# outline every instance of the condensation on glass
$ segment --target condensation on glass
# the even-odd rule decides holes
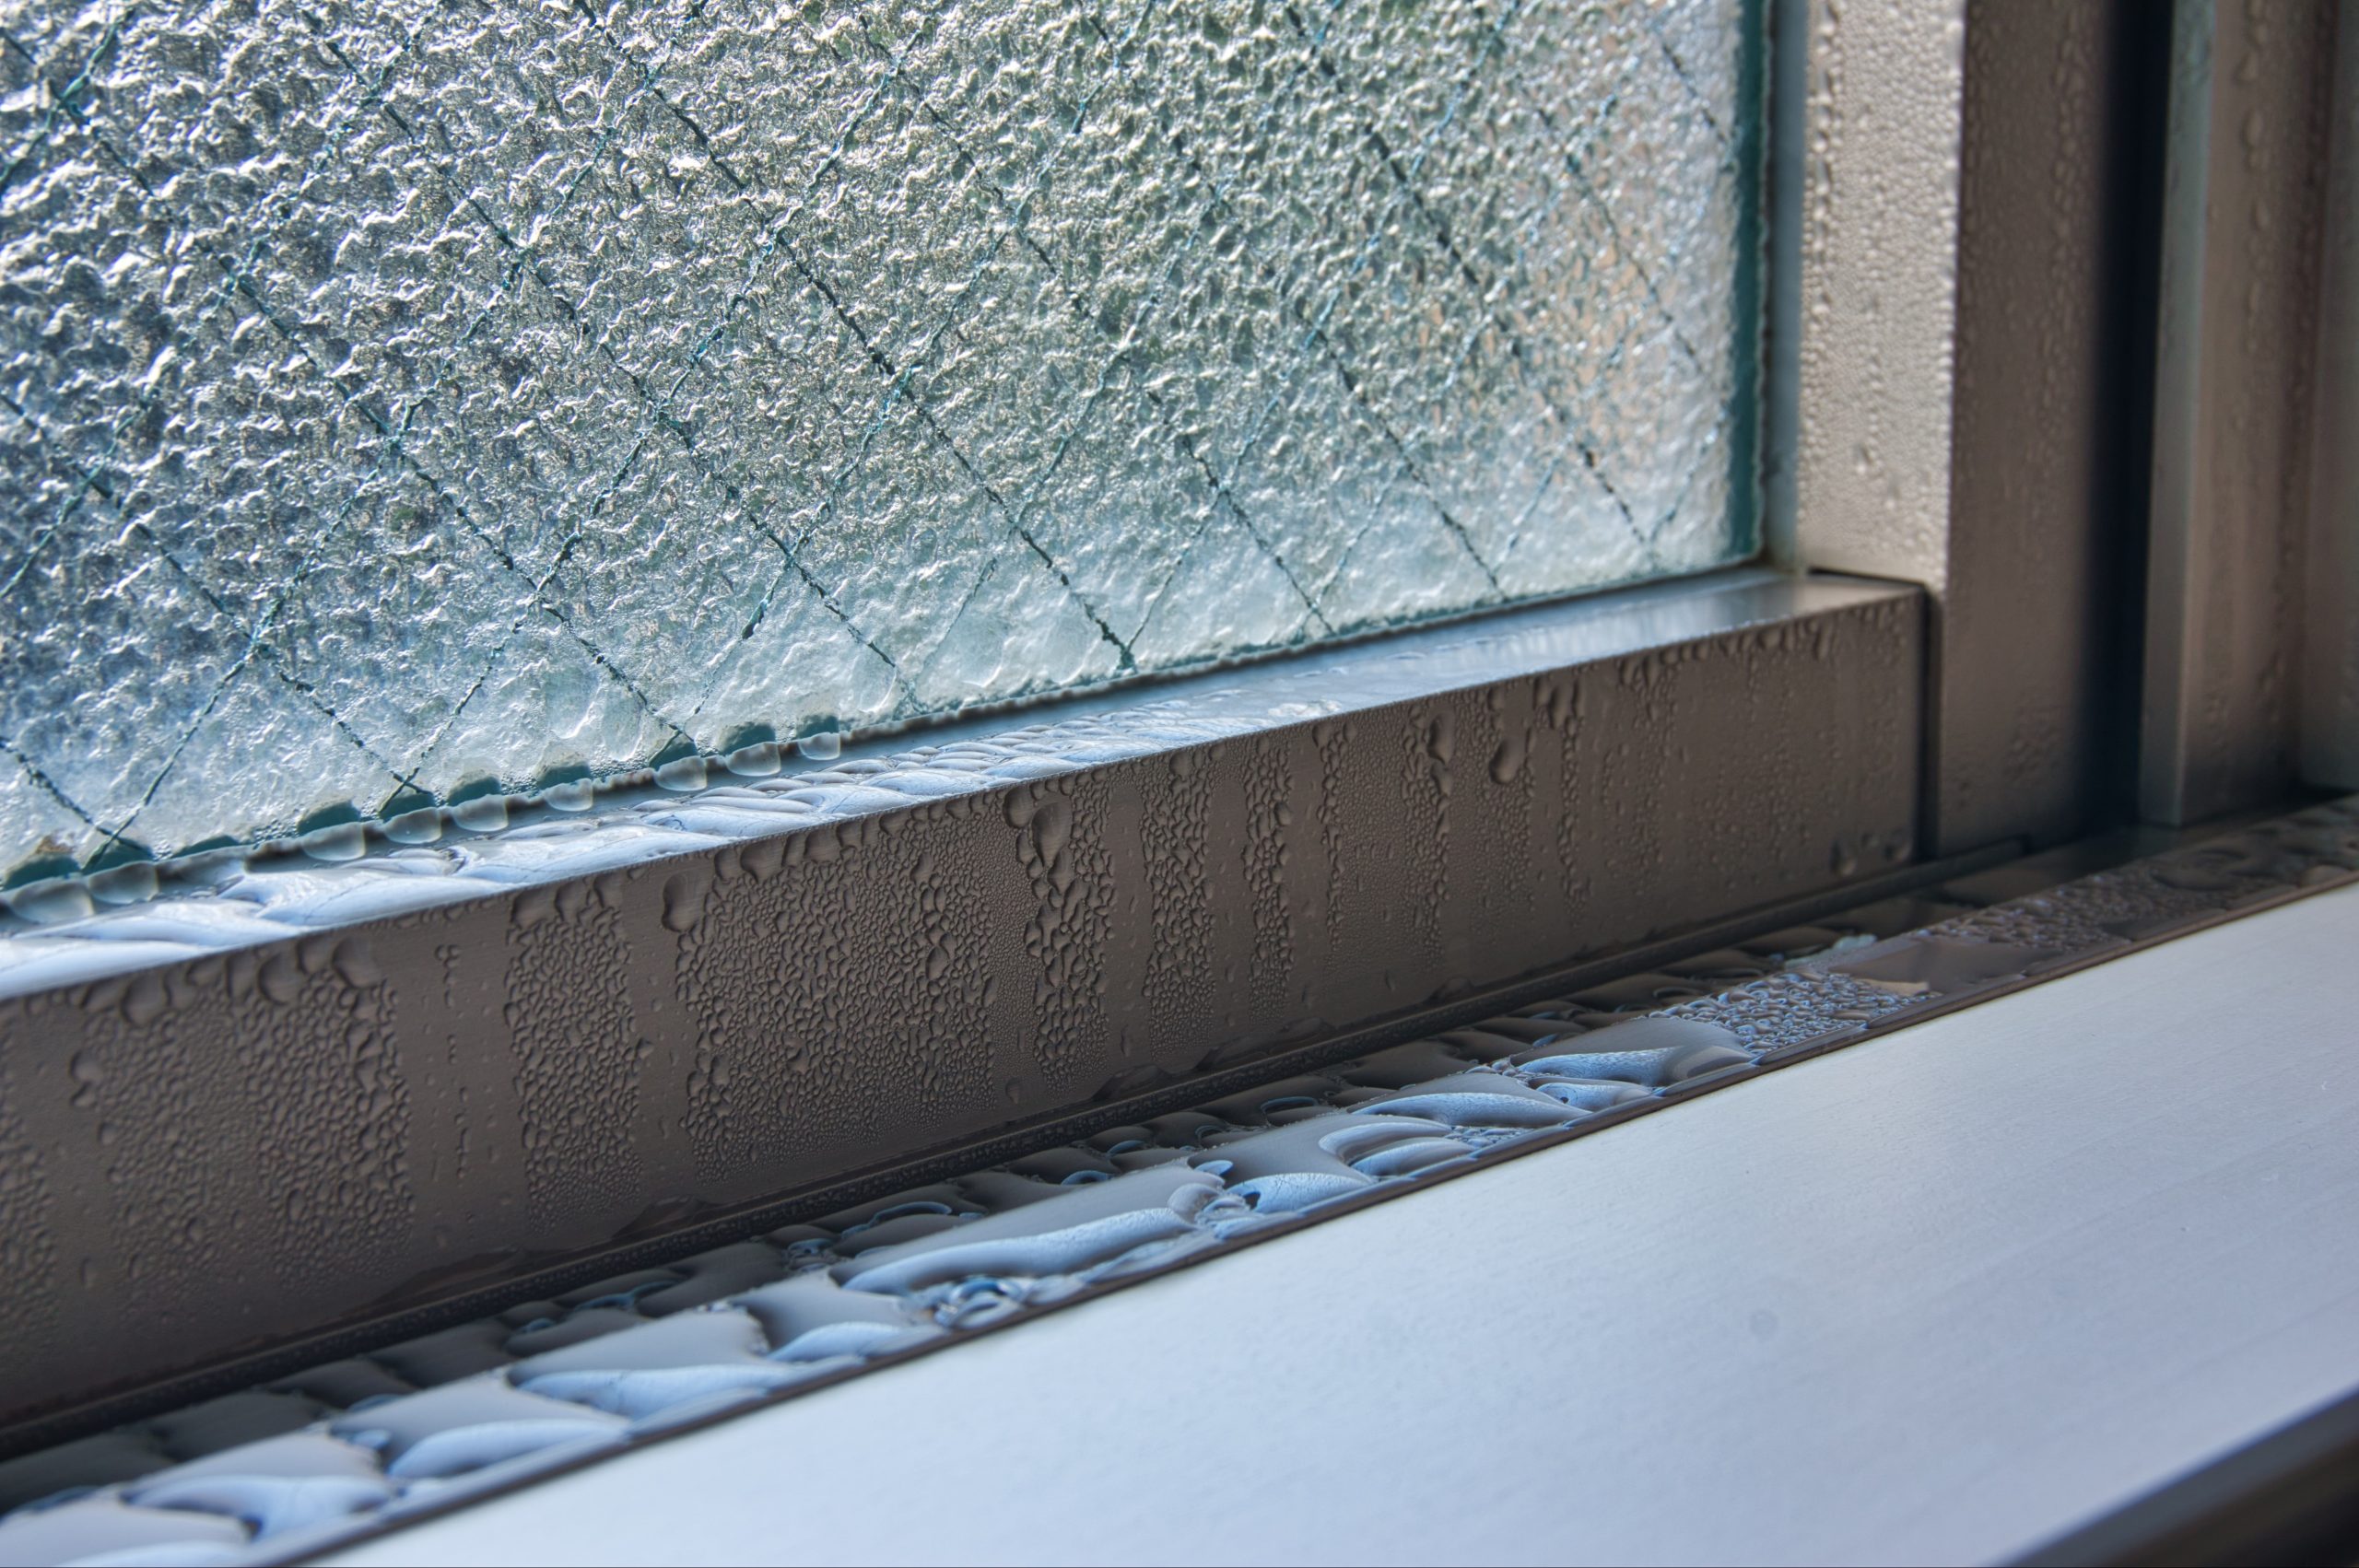
[[[1758,25],[1748,2],[1164,6],[1128,0],[843,5],[117,4],[9,0],[0,48],[0,869],[26,878],[881,724],[1509,602],[1712,567],[1750,552]]]

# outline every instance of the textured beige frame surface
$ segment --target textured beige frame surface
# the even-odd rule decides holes
[[[1781,23],[1781,216],[1790,254],[1782,363],[1791,468],[1771,484],[1772,528],[1799,564],[1919,583],[1933,603],[1928,697],[1927,848],[1951,854],[2018,835],[2052,842],[2103,820],[2126,802],[2121,686],[2143,508],[2142,422],[2121,412],[2140,401],[2150,326],[2139,281],[2153,251],[2139,203],[2142,101],[2154,22],[2136,6],[2004,0],[1887,6],[1794,0]]]

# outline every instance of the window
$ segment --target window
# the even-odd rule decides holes
[[[305,830],[355,848],[354,819],[402,817],[430,836],[435,804],[594,779],[704,756],[774,771],[775,744],[1146,674],[1476,609],[1723,565],[1752,553],[1761,25],[1749,3],[1185,6],[995,0],[959,7],[360,8],[329,16],[224,6],[190,19],[133,6],[25,24],[8,52],[6,518],[0,525],[0,860],[17,881]]]
[[[977,9],[468,13],[178,21],[102,10],[0,53],[11,348],[6,719],[8,913],[0,940],[0,1359],[25,1369],[0,1422],[71,1425],[267,1346],[499,1295],[604,1252],[673,1246],[687,1227],[1023,1142],[1062,1119],[1172,1107],[1345,1040],[1474,1021],[1640,949],[1905,885],[2120,818],[2148,558],[2290,563],[2288,508],[2260,495],[2261,548],[2192,480],[2177,535],[2148,525],[2157,381],[2238,474],[2269,389],[2273,474],[2307,472],[2291,364],[2307,262],[2253,216],[2301,210],[2312,115],[2263,116],[2267,154],[2243,173],[2242,134],[2165,137],[2165,105],[2232,126],[2295,87],[2321,108],[2325,32],[2182,6],[2227,66],[2173,86],[2168,45],[2142,6],[1824,6],[1265,10]],[[2254,250],[2272,333],[2215,308],[2155,373],[2167,205],[2202,252]],[[2279,639],[2294,622],[2229,577],[2178,572],[2189,607]],[[1001,698],[1156,671],[1170,680],[1002,712]],[[190,853],[211,837],[295,832],[311,854]],[[2165,201],[2165,146],[2217,166]],[[524,787],[553,807],[495,829]],[[1543,126],[1535,80],[1573,108]]]

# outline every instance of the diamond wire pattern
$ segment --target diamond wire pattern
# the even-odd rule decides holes
[[[1576,6],[1557,0],[1360,4],[1038,0],[772,8],[744,0],[507,7],[483,0],[82,6],[31,0],[0,36],[0,860],[27,871],[294,829],[342,809],[643,765],[663,752],[909,717],[1493,603],[1719,564],[1746,549],[1727,460],[1749,323],[1735,319],[1750,172],[1735,161],[1745,39],[1742,0]]]

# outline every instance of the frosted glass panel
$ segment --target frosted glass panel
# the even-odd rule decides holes
[[[0,56],[0,867],[24,876],[587,777],[1294,646],[1375,626],[1725,563],[1749,551],[1756,42],[1746,3],[1260,5],[985,0],[968,6],[358,4],[16,4]]]

